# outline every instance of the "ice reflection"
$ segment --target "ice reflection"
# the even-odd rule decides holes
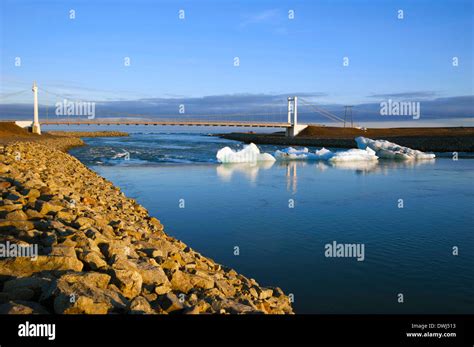
[[[287,166],[286,175],[287,187],[287,191],[291,191],[294,195],[297,191],[297,166],[295,162],[294,165],[289,165]]]
[[[356,172],[357,173],[365,173],[372,172],[376,169],[378,165],[378,161],[354,161],[350,162],[335,162],[328,164],[330,166],[338,169],[345,170],[351,170]]]
[[[339,170],[352,171],[356,174],[388,174],[390,170],[399,169],[412,169],[424,165],[433,165],[436,159],[426,160],[407,160],[403,161],[387,160],[382,160],[376,161],[363,161],[341,162],[311,161],[303,161],[299,160],[289,161],[279,161],[275,162],[267,161],[248,163],[219,164],[216,168],[216,172],[218,176],[222,181],[229,182],[234,174],[241,174],[251,182],[255,183],[260,170],[266,170],[274,166],[279,169],[283,169],[286,181],[286,188],[293,193],[297,193],[298,183],[298,168],[309,167],[314,167],[315,171],[323,172],[329,170]]]
[[[255,184],[258,174],[259,170],[266,170],[272,167],[275,162],[271,161],[260,161],[262,162],[244,163],[235,163],[221,164],[216,167],[216,172],[218,176],[222,181],[229,182],[232,178],[235,173],[240,173],[244,175],[248,179]]]
[[[429,165],[433,165],[436,161],[435,159],[417,160],[382,160],[377,161],[373,167],[361,168],[356,169],[357,173],[365,173],[370,174],[374,173],[379,174],[387,174],[390,170],[397,169],[413,169],[420,166]]]
[[[435,163],[435,159],[430,160],[408,161],[380,160],[378,161],[364,161],[340,162],[308,161],[285,161],[277,162],[276,166],[285,169],[286,186],[287,190],[292,192],[293,194],[297,192],[298,176],[298,167],[312,166],[318,171],[323,172],[331,169],[352,171],[356,174],[381,174],[386,175],[390,170],[407,168],[409,169],[424,165],[432,165]]]
[[[352,170],[358,174],[387,174],[389,170],[398,169],[411,169],[419,166],[426,165],[432,165],[435,163],[435,159],[419,160],[387,160],[381,159],[381,160],[373,162],[353,161],[355,162],[345,162],[329,163],[325,165],[338,169],[345,170]]]

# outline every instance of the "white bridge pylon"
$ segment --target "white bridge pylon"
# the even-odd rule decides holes
[[[36,82],[34,82],[33,85],[32,89],[34,96],[34,117],[32,127],[32,132],[36,134],[41,134],[41,130],[39,120],[38,101],[38,88]]]
[[[31,132],[36,134],[41,135],[41,129],[39,119],[38,98],[38,87],[36,83],[36,81],[35,82],[34,80],[32,88],[34,101],[33,99],[33,121],[25,121],[19,120],[15,121],[16,125],[22,128],[27,128],[31,130]]]
[[[293,137],[297,135],[309,125],[303,124],[298,124],[297,118],[298,116],[298,97],[296,96],[291,96],[293,97],[288,97],[288,123],[292,126],[286,129],[286,136]]]

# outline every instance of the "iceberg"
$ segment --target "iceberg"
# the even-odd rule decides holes
[[[312,153],[306,148],[300,149],[299,150],[292,147],[280,150],[277,150],[274,155],[277,160],[314,160],[334,162],[363,161],[376,161],[378,158],[373,150],[369,148],[364,150],[360,149],[352,149],[345,151],[333,152],[323,147],[323,148]]]
[[[318,150],[313,153],[309,152],[308,148],[296,149],[292,147],[285,148],[287,149],[278,150],[274,153],[274,157],[278,160],[327,160],[333,156],[333,152],[323,147],[322,149]]]
[[[329,160],[330,163],[347,162],[354,162],[367,161],[369,162],[378,160],[378,158],[375,151],[370,148],[364,149],[352,149],[345,151],[340,151],[333,154]]]
[[[319,158],[321,160],[327,160],[331,158],[334,155],[333,152],[323,147],[319,150],[316,150],[315,153]]]
[[[261,153],[258,147],[255,144],[251,143],[245,146],[242,150],[238,151],[234,151],[229,147],[225,147],[219,150],[216,155],[217,160],[221,163],[247,163],[263,161],[270,161],[274,162],[276,160],[271,154],[265,153]]]
[[[357,137],[355,140],[359,149],[371,149],[376,152],[377,156],[381,158],[387,159],[410,160],[419,160],[434,159],[436,154],[421,152],[423,151],[416,150],[393,143],[386,140],[373,140],[368,138],[362,137]]]
[[[334,152],[325,148],[311,152],[305,147],[299,149],[291,147],[275,151],[274,156],[267,153],[261,153],[258,147],[252,143],[245,146],[241,151],[235,151],[228,147],[224,147],[218,151],[216,156],[219,162],[224,163],[251,163],[265,161],[273,162],[276,160],[280,161],[303,160],[325,161],[330,164],[356,162],[376,162],[380,158],[386,159],[415,160],[429,160],[435,158],[435,155],[431,153],[426,153],[406,147],[384,140],[374,140],[363,137],[355,138],[358,148]]]
[[[277,150],[274,154],[274,157],[279,160],[303,160],[314,159],[314,154],[309,152],[308,148],[297,149],[292,147],[291,147],[286,148],[281,150]]]

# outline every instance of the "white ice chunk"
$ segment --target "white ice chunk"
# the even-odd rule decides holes
[[[307,153],[309,152],[308,148],[305,147],[301,149],[297,149],[292,147],[288,147],[288,148],[282,150],[282,152],[289,153]]]
[[[313,154],[309,152],[308,148],[297,149],[292,147],[291,147],[286,148],[281,150],[277,150],[274,154],[274,157],[278,160],[302,160],[315,159]]]
[[[421,151],[402,146],[385,140],[373,140],[368,138],[362,137],[357,137],[355,140],[360,150],[369,148],[375,151],[380,158],[389,159],[412,160],[420,160],[431,159],[435,158],[435,154],[429,153],[425,153]]]
[[[241,151],[235,151],[228,147],[225,147],[219,150],[216,155],[217,160],[222,163],[243,163],[263,161],[275,161],[275,158],[271,154],[265,153],[261,153],[258,147],[255,144],[251,143],[245,146]]]
[[[118,153],[112,157],[112,159],[116,159],[123,158],[126,160],[129,160],[130,158],[130,153],[127,151],[123,149],[123,152],[122,153]]]
[[[364,149],[352,149],[345,151],[336,152],[328,161],[332,163],[343,162],[366,161],[377,161],[378,157],[375,155],[375,151],[369,148]]]
[[[335,155],[334,154],[332,151],[331,151],[323,147],[319,150],[317,150],[315,151],[315,155],[321,160],[328,160]]]
[[[317,150],[313,153],[309,152],[307,148],[304,148],[300,150],[291,147],[281,150],[277,150],[274,155],[277,160],[315,160],[335,162],[350,161],[376,161],[377,157],[374,151],[369,148],[366,150],[354,149],[346,150],[348,151],[333,152],[323,147],[319,150]]]
[[[324,148],[318,150],[313,153],[309,152],[308,148],[296,149],[292,147],[289,147],[284,149],[275,151],[274,155],[277,160],[327,160],[333,156],[333,152]]]

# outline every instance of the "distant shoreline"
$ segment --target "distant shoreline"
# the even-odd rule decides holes
[[[115,131],[48,131],[47,133],[50,135],[56,136],[67,137],[128,137],[129,133],[125,132]]]
[[[440,152],[474,152],[474,127],[460,127],[450,128],[446,127],[434,128],[396,128],[364,129],[315,126],[310,126],[296,137],[286,137],[284,132],[278,132],[266,134],[260,133],[238,133],[218,134],[221,138],[239,141],[245,143],[266,144],[292,146],[307,146],[322,147],[345,148],[356,148],[355,137],[362,136],[374,139],[385,139],[400,145],[423,151]]]

